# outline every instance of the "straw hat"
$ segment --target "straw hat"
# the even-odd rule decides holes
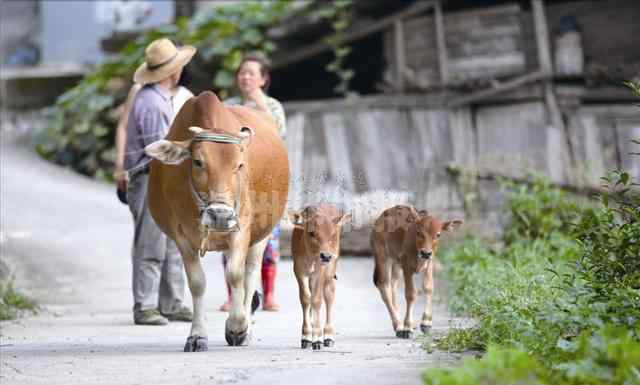
[[[134,82],[142,84],[155,83],[164,80],[172,74],[186,65],[192,58],[196,51],[196,48],[192,46],[185,46],[178,48],[167,38],[162,38],[154,41],[145,49],[145,62],[139,66],[135,73],[133,78]]]

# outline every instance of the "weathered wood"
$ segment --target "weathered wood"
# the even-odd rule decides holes
[[[445,32],[443,22],[442,9],[440,0],[435,4],[434,14],[435,12],[435,26],[436,36],[438,51],[438,60],[440,72],[440,79],[442,85],[447,85],[449,77],[448,57],[447,48],[445,42]]]
[[[458,107],[463,105],[472,103],[500,93],[516,89],[526,84],[544,79],[546,77],[540,70],[517,78],[507,82],[501,83],[490,89],[478,91],[470,95],[453,99],[446,104],[450,108]]]
[[[329,112],[322,115],[322,122],[325,128],[323,131],[325,136],[325,141],[327,144],[327,155],[330,160],[329,164],[331,172],[338,187],[344,189],[349,192],[355,191],[354,181],[350,157],[350,152],[348,146],[345,123],[342,114]]]
[[[402,19],[398,19],[394,21],[395,53],[396,82],[397,90],[399,91],[403,91],[405,87],[405,74],[406,64],[405,45],[404,28]]]
[[[304,160],[304,137],[306,121],[306,115],[298,113],[288,117],[287,122],[287,131],[286,142],[289,159],[290,177],[288,202],[287,207],[291,208],[298,209],[303,207],[303,192]]]
[[[373,23],[355,30],[346,32],[339,43],[348,43],[360,39],[369,35],[383,30],[388,28],[394,24],[396,20],[401,20],[408,17],[430,9],[435,5],[435,1],[420,1],[415,3],[411,6],[401,11],[383,18]],[[279,60],[274,61],[272,68],[277,69],[309,58],[332,48],[326,42],[322,41],[306,47],[288,55]]]
[[[549,38],[543,1],[541,0],[531,0],[531,4],[533,12],[534,25],[535,31],[539,66],[541,71],[546,75],[552,75],[553,71]]]

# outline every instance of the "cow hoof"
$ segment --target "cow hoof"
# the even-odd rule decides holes
[[[227,330],[225,333],[225,338],[229,346],[241,346],[246,343],[247,345],[248,343],[248,332],[246,331],[239,333],[235,333],[231,331]]]
[[[426,334],[430,333],[431,329],[431,325],[420,325],[420,330],[421,328],[422,333]]]
[[[312,343],[311,341],[302,339],[301,342],[301,347],[302,349],[306,349],[310,347]]]
[[[206,337],[191,336],[187,338],[184,348],[184,352],[199,352],[208,351],[208,338]]]
[[[321,341],[317,341],[312,343],[312,348],[314,351],[317,350],[321,350],[322,344],[322,342]]]
[[[411,330],[399,330],[397,331],[396,332],[396,337],[404,339],[408,339],[412,338],[412,334],[413,334]]]
[[[330,347],[334,346],[335,342],[333,339],[328,338],[324,340],[324,346],[326,347]]]

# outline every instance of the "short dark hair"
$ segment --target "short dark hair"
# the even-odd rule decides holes
[[[250,54],[244,56],[239,64],[235,74],[235,78],[237,79],[238,74],[244,63],[251,61],[256,62],[260,64],[260,71],[262,76],[265,80],[264,86],[262,87],[263,91],[267,92],[270,85],[271,80],[270,73],[270,68],[267,60],[263,56],[256,54]]]
[[[183,67],[181,72],[180,77],[177,83],[179,85],[188,88],[190,87],[192,80],[192,72],[190,68],[189,64]]]

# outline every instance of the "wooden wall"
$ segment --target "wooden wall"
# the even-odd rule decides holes
[[[298,103],[286,107],[288,116],[288,147],[292,174],[288,207],[296,209],[323,201],[328,201],[354,211],[354,222],[347,225],[345,248],[353,252],[368,252],[368,224],[385,208],[397,203],[408,202],[446,217],[464,217],[487,235],[495,234],[504,223],[499,211],[502,196],[495,182],[470,178],[464,186],[447,172],[447,165],[455,164],[472,173],[488,174],[492,173],[524,179],[531,170],[550,176],[558,184],[578,186],[598,186],[600,177],[608,170],[623,167],[640,179],[640,157],[629,155],[632,150],[631,138],[640,138],[640,109],[632,105],[592,105],[580,107],[567,117],[568,125],[564,130],[546,124],[546,110],[542,101],[466,107],[448,111],[444,108],[413,105],[371,106],[364,97],[359,103],[353,103],[347,108],[337,108],[329,102],[324,110],[313,103]]]

